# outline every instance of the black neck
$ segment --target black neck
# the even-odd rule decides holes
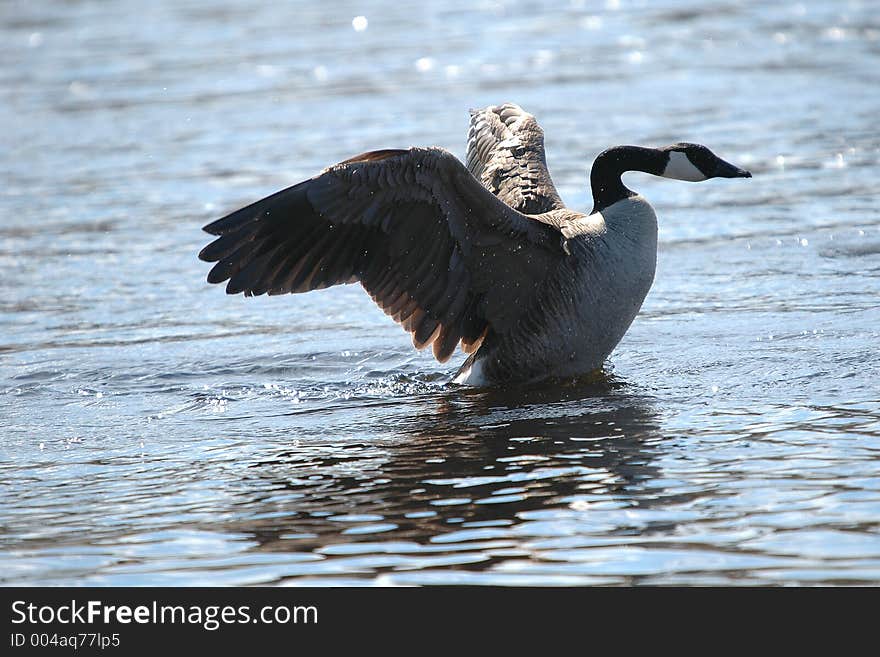
[[[621,175],[628,171],[641,171],[661,176],[668,161],[668,154],[660,150],[635,146],[616,146],[600,153],[593,164],[590,177],[594,204],[592,213],[598,212],[619,201],[636,194],[630,190],[621,182]]]

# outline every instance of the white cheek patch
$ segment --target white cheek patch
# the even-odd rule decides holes
[[[680,180],[693,182],[706,180],[706,176],[695,166],[691,162],[685,153],[678,151],[669,151],[669,161],[662,175],[664,177]]]

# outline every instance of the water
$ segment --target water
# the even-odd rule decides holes
[[[578,2],[552,11],[517,2],[279,4],[175,2],[6,2],[0,10],[0,177],[0,497],[0,582],[7,584],[552,584],[880,584],[880,309],[880,232],[876,208],[880,191],[880,25],[874,2]],[[546,131],[549,164],[562,195],[573,208],[589,208],[585,169],[600,150],[617,143],[703,142],[756,177],[691,185],[631,173],[627,182],[651,200],[661,220],[657,280],[639,317],[609,361],[606,381],[514,391],[468,390],[446,385],[453,369],[412,350],[408,338],[354,285],[293,297],[235,299],[203,281],[208,267],[194,256],[209,238],[199,228],[212,219],[367,148],[439,144],[463,157],[468,108],[511,100],[536,114]],[[363,13],[368,25],[358,32],[351,21]]]

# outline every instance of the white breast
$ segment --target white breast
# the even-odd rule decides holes
[[[600,211],[606,228],[600,236],[585,236],[584,272],[574,324],[579,328],[572,337],[578,342],[567,346],[577,356],[571,366],[575,369],[599,367],[623,337],[638,312],[653,282],[656,266],[657,244],[657,219],[652,207],[643,197],[638,195],[622,200]]]

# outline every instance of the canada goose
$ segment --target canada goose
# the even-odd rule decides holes
[[[417,350],[433,344],[433,354],[441,363],[449,360],[458,344],[468,356],[454,382],[478,385],[523,382],[585,374],[598,369],[629,328],[654,280],[657,248],[657,221],[650,203],[621,182],[623,172],[640,171],[679,180],[698,181],[716,177],[751,177],[750,173],[718,158],[707,147],[683,142],[660,148],[618,146],[599,153],[590,174],[594,207],[589,215],[565,208],[546,169],[542,130],[532,115],[511,103],[471,112],[466,166],[443,148],[390,149],[367,152],[325,169],[317,176],[262,199],[207,225],[204,230],[218,237],[199,253],[201,260],[217,263],[206,277],[209,283],[228,281],[226,293],[250,295],[296,293],[359,281],[377,304],[410,332]]]

